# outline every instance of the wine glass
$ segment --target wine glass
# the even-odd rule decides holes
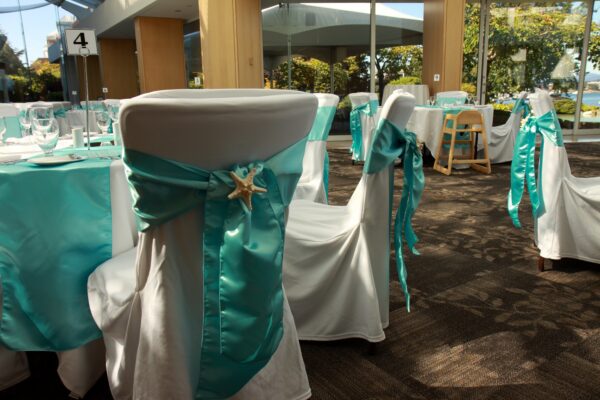
[[[118,121],[118,116],[120,105],[120,100],[106,100],[104,103],[109,116],[113,123]]]
[[[109,113],[105,111],[97,111],[95,112],[96,122],[103,135],[106,135],[108,131],[110,124],[111,120],[109,116]]]
[[[434,96],[430,96],[428,102],[430,106],[432,106],[436,104],[436,100]]]
[[[30,121],[31,119],[32,123],[37,119],[53,119],[54,117],[53,107],[41,106],[33,106],[29,108]]]
[[[52,155],[52,153],[57,144],[59,135],[59,128],[58,121],[54,118],[38,118],[32,120],[32,129],[34,141],[44,152],[47,155]]]
[[[28,108],[24,108],[22,109],[21,109],[18,116],[19,122],[23,137],[28,135],[30,133],[31,123],[31,119],[30,117]]]

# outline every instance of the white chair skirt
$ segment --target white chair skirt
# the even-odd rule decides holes
[[[301,199],[314,202],[323,203],[327,203],[327,195],[324,184],[324,162],[327,151],[326,146],[326,141],[308,141],[306,147],[305,154],[303,160],[303,170],[302,175],[299,181],[294,194],[294,199]]]
[[[542,189],[545,212],[537,219],[535,239],[541,256],[548,259],[573,258],[600,264],[600,177],[586,178],[575,177],[571,173],[566,151],[564,147],[558,147],[546,139],[544,147],[542,173]]]
[[[201,265],[202,248],[199,249],[198,229],[188,220],[198,218],[198,210],[193,210],[141,237],[138,247],[140,266],[149,265],[148,270],[136,269],[136,250],[131,250],[103,264],[91,276],[88,282],[88,293],[92,315],[103,332],[107,355],[107,371],[112,393],[115,399],[194,399],[199,376],[203,305],[202,268],[175,268],[175,265]],[[232,398],[238,399],[304,399],[310,397],[310,390],[301,354],[293,318],[286,300],[284,312],[284,336],[275,354],[267,365]],[[178,254],[164,252],[166,247],[185,248]],[[174,242],[186,237],[187,246]]]

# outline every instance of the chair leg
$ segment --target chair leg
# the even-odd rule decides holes
[[[369,356],[373,356],[377,354],[377,343],[372,342],[368,342],[368,346],[367,353]]]
[[[453,162],[454,158],[454,152],[456,136],[456,130],[449,134],[451,135],[451,140],[449,153],[448,164],[448,174],[446,175],[450,175],[452,171]]]
[[[544,272],[545,268],[545,258],[541,257],[543,256],[538,256],[537,265],[538,271],[540,272]]]

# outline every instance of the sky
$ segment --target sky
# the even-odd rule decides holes
[[[43,51],[46,41],[46,36],[56,30],[56,7],[49,4],[48,6],[33,10],[29,10],[22,13],[29,58],[30,63],[43,55]],[[24,49],[23,44],[20,21],[18,13],[10,13],[6,14],[0,14],[0,29],[5,32],[12,47],[16,49]],[[389,7],[413,16],[423,18],[423,3],[382,3]],[[0,7],[17,6],[17,0],[0,0]],[[600,22],[600,0],[597,0],[595,7],[596,11],[594,15],[594,20]],[[45,0],[21,0],[21,5],[38,4]],[[71,14],[59,8],[59,14],[61,18],[64,15],[69,15]]]
[[[43,55],[43,50],[46,43],[46,36],[56,30],[56,6],[49,5],[44,7],[32,10],[22,12],[29,59],[30,63]],[[0,30],[4,31],[11,46],[16,49],[24,49],[20,22],[19,13],[7,13],[5,14],[0,14]],[[0,7],[18,6],[17,0],[0,0]],[[20,0],[22,6],[41,3],[45,0]],[[71,14],[59,8],[59,16]],[[26,60],[22,57],[23,62]]]

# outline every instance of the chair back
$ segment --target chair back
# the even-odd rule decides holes
[[[181,211],[141,232],[138,246],[136,290],[144,291],[144,302],[160,305],[147,314],[142,314],[143,331],[154,337],[167,337],[167,348],[155,355],[156,365],[168,365],[171,369],[185,374],[191,388],[199,389],[189,397],[228,398],[240,389],[268,360],[266,354],[281,335],[278,315],[284,311],[277,306],[282,299],[278,259],[282,258],[285,223],[282,213],[286,210],[301,172],[304,139],[310,130],[317,109],[317,100],[313,95],[297,92],[229,90],[193,90],[181,92],[165,91],[128,100],[122,107],[119,118],[122,129],[125,159],[130,170],[130,184],[135,187],[135,179],[142,182],[141,190],[135,190],[136,209],[150,199],[159,219],[162,213]],[[229,170],[242,179],[244,169],[249,176],[254,167],[259,168],[254,183],[269,191],[252,195],[253,210],[245,206],[241,199],[230,198],[235,181]],[[128,156],[143,153],[159,160],[145,165],[166,176],[160,182],[169,185],[168,200],[157,201],[164,189],[153,189],[153,183],[143,184],[146,174],[138,172],[144,161]],[[245,335],[240,331],[254,326],[257,321],[266,330]],[[257,278],[248,281],[247,276],[261,273],[261,289],[256,289]],[[264,303],[260,316],[255,316],[255,302]],[[262,347],[247,355],[248,342]],[[265,328],[264,319],[273,316],[273,323]],[[168,174],[175,165],[177,172],[172,180]],[[181,202],[191,202],[192,206],[182,209]],[[241,328],[240,314],[248,324]],[[128,368],[131,375],[138,368]],[[240,298],[249,299],[244,305]]]
[[[445,92],[438,92],[436,95],[436,102],[438,105],[453,104],[459,103],[463,104],[467,102],[468,93],[463,91],[447,91]]]
[[[352,108],[355,108],[370,101],[370,93],[366,92],[356,92],[358,93],[353,93],[349,94],[349,96],[352,106]]]
[[[195,165],[208,170],[227,168],[236,163],[245,164],[253,161],[266,159],[306,136],[310,129],[315,115],[317,100],[313,95],[290,91],[247,89],[183,89],[148,93],[127,101],[121,108],[119,121],[125,147],[173,160]]]
[[[560,187],[560,181],[562,177],[571,176],[571,171],[566,150],[564,146],[556,146],[551,140],[544,140],[543,163],[540,168],[542,175],[542,179],[541,183],[544,189],[544,198],[551,195],[553,191],[552,187]],[[537,88],[534,94],[529,95],[530,105],[534,116],[538,118],[550,112],[555,110],[553,101],[548,92]],[[561,130],[558,119],[556,121],[556,129]]]
[[[482,114],[476,110],[464,110],[460,111],[456,117],[456,126],[465,125],[479,125],[483,127],[484,122]]]
[[[372,237],[375,242],[389,243],[390,237],[390,226],[392,214],[392,194],[393,186],[389,185],[394,173],[394,167],[392,163],[390,166],[374,174],[368,174],[364,173],[348,204],[354,218],[359,218],[367,236]],[[380,312],[383,321],[387,324],[389,311],[389,246],[386,246],[387,251],[369,253],[373,270],[374,278],[378,293]],[[380,121],[386,119],[396,126],[399,130],[404,130],[413,111],[416,101],[413,95],[406,93],[393,93],[382,107]],[[380,140],[385,141],[384,137],[375,135],[374,141]],[[373,152],[374,143],[368,152]]]

